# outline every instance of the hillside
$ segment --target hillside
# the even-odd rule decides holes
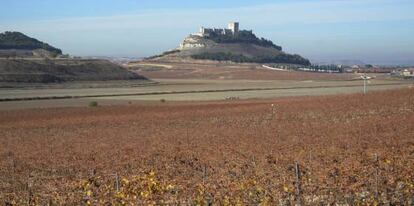
[[[24,59],[0,59],[0,82],[20,82],[43,83],[74,81],[91,81],[114,80],[118,80],[147,79],[122,67],[105,60],[90,60],[68,59],[38,59],[34,60]]]
[[[49,44],[42,42],[34,38],[29,37],[22,33],[18,32],[14,32],[6,31],[8,32],[0,33],[0,50],[1,50],[0,54],[7,54],[7,52],[5,51],[9,50],[8,56],[9,55],[15,55],[24,53],[23,51],[30,54],[30,51],[40,51],[44,52],[46,51],[56,55],[62,54],[62,51],[59,49],[49,45]]]
[[[0,82],[11,82],[44,83],[74,81],[94,81],[117,80],[147,79],[143,77],[109,61],[105,60],[87,59],[74,59],[62,57],[62,50],[49,45],[36,39],[27,36],[19,32],[6,32],[0,34]]]
[[[192,60],[202,60],[225,61],[229,61],[239,63],[282,63],[306,65],[310,65],[310,61],[296,54],[289,54],[283,51],[282,52],[282,47],[275,44],[271,41],[266,39],[257,37],[252,31],[243,30],[237,31],[234,33],[229,29],[207,29],[201,28],[201,33],[188,35],[177,49],[166,52],[162,54],[151,57],[146,60],[151,61],[171,61],[176,62]],[[207,31],[209,33],[203,33]]]

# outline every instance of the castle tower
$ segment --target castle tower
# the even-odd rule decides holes
[[[202,35],[206,34],[205,33],[205,28],[203,27],[201,27],[199,33]]]
[[[238,34],[239,30],[239,22],[230,22],[228,25],[228,29],[229,29],[233,32],[233,36],[234,35]]]

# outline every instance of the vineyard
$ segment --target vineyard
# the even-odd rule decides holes
[[[308,97],[293,97],[268,100],[236,100],[213,102],[185,102],[181,103],[163,102],[152,105],[142,105],[2,111],[0,113],[0,204],[7,205],[261,205],[414,205],[414,89],[396,90],[347,95]]]

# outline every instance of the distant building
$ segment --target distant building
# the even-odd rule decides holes
[[[209,28],[201,27],[198,33],[197,33],[193,35],[204,37],[208,37],[212,35],[228,35],[237,36],[240,31],[239,28],[239,22],[231,22],[228,24],[228,28]],[[253,31],[248,31],[251,32]]]
[[[358,65],[354,65],[350,67],[353,69],[359,69],[361,67]]]
[[[391,75],[396,76],[402,77],[405,78],[414,78],[414,68],[406,68],[408,69],[403,69],[395,70],[391,72]]]
[[[228,25],[228,29],[229,29],[231,30],[233,34],[237,34],[239,31],[239,23],[237,22],[230,22]]]
[[[414,77],[414,69],[405,69],[401,72],[401,76],[406,77]]]

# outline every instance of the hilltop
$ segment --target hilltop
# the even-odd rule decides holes
[[[264,38],[259,38],[250,30],[239,30],[239,24],[236,22],[230,22],[228,29],[213,29],[201,27],[199,33],[191,34],[185,38],[178,48],[146,59],[149,61],[171,61],[175,62],[179,61],[198,60],[229,61],[239,63],[282,63],[306,65],[310,65],[310,61],[296,54],[289,54],[283,51],[281,46],[275,44],[271,41]]]
[[[62,55],[62,50],[18,32],[6,32],[0,34],[0,82],[15,82],[44,83],[74,81],[94,81],[117,80],[132,80],[130,79],[146,80],[146,78],[135,73],[131,72],[124,68],[107,60],[93,59],[88,59],[68,58],[68,55]]]
[[[14,32],[8,31],[0,34],[0,57],[21,56],[40,56],[44,55],[49,56],[56,56],[62,54],[62,50],[54,47],[46,43],[40,41],[34,38],[32,38],[24,34],[19,32]]]

